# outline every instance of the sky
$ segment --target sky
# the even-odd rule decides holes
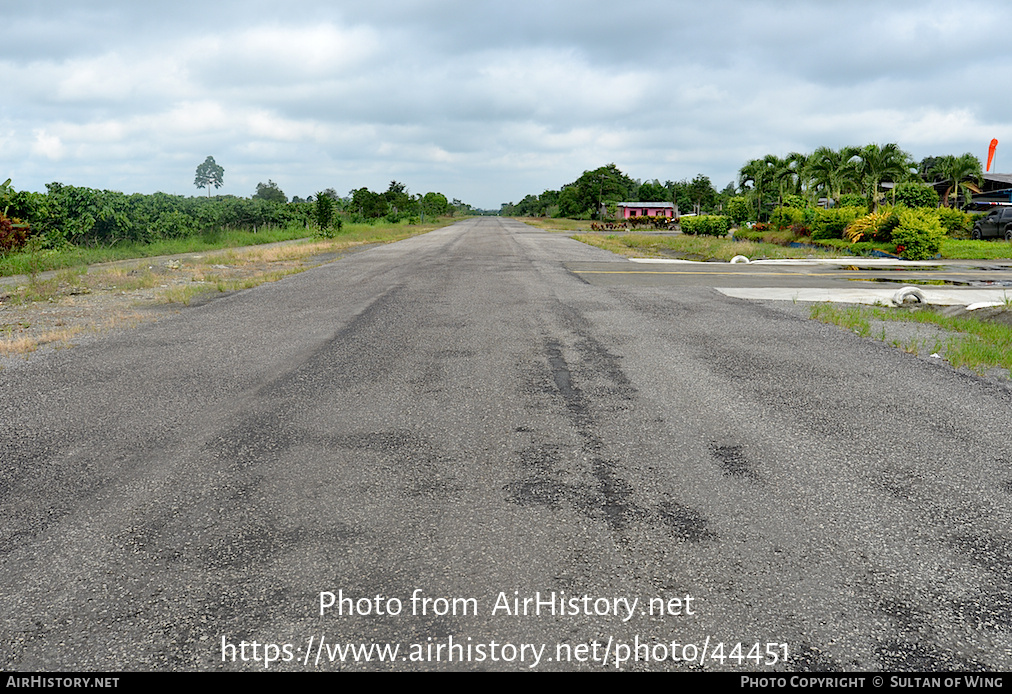
[[[611,163],[636,180],[682,180],[703,173],[721,190],[750,158],[893,141],[916,158],[971,152],[985,162],[989,141],[998,138],[997,168],[1012,172],[1012,54],[997,28],[1010,25],[1012,5],[1005,0],[761,2],[602,0],[411,0],[246,2],[171,0],[0,0],[5,39],[0,44],[0,180],[11,177],[14,189],[44,191],[48,182],[141,193],[204,194],[193,185],[196,168],[210,154],[225,171],[220,193],[250,197],[260,182],[274,181],[289,196],[306,197],[329,187],[343,195],[364,186],[381,193],[395,179],[414,193],[436,192],[490,210],[575,180],[584,172]]]

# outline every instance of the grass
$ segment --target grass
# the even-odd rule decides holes
[[[516,218],[517,220],[532,226],[550,231],[586,231],[590,229],[591,222],[587,220],[577,220],[565,218],[533,217],[531,218]]]
[[[125,242],[105,247],[71,247],[38,251],[33,253],[27,251],[0,255],[0,276],[29,275],[49,270],[86,266],[104,262],[168,255],[208,252],[222,249],[261,245],[310,237],[313,233],[299,224],[286,227],[262,229],[258,232],[224,230],[202,235],[144,243]],[[458,220],[453,218],[441,218],[431,223],[416,225],[380,223],[375,225],[365,224],[345,224],[343,229],[332,241],[340,248],[366,243],[391,242],[439,228]]]
[[[624,233],[604,235],[586,233],[572,236],[576,240],[626,256],[637,257],[663,257],[678,254],[704,260],[728,260],[738,254],[754,259],[766,258],[770,259],[815,257],[864,256],[879,250],[893,255],[896,247],[889,243],[867,242],[852,243],[842,239],[830,239],[813,242],[810,238],[797,236],[788,230],[768,230],[763,232],[736,230],[739,240],[677,235],[671,236]],[[943,259],[1012,259],[1012,243],[1001,241],[980,241],[947,239],[942,243],[940,254]],[[554,231],[587,231],[591,222],[583,220],[544,218],[521,218],[523,222],[541,228]],[[807,244],[805,248],[789,248],[792,241]]]
[[[730,261],[735,255],[743,255],[752,259],[793,259],[813,257],[832,257],[838,253],[807,248],[793,248],[768,243],[749,241],[733,241],[716,237],[680,235],[669,236],[625,233],[608,235],[592,234],[573,235],[574,239],[627,257],[666,257],[679,256],[702,260]]]
[[[282,245],[224,249],[211,253],[148,263],[140,257],[136,263],[91,269],[80,265],[63,269],[44,279],[31,272],[25,285],[0,291],[0,302],[16,321],[0,327],[0,356],[30,353],[43,344],[65,344],[82,332],[97,332],[126,323],[136,324],[153,316],[135,311],[138,306],[157,304],[177,304],[186,306],[202,295],[244,290],[300,272],[319,264],[318,255],[333,259],[351,247],[396,241],[433,230],[457,220],[446,218],[423,225],[390,224],[380,225],[352,224],[333,239],[309,239]],[[29,312],[32,306],[41,302],[55,305],[39,314]],[[64,318],[75,325],[64,325]]]
[[[948,239],[942,242],[940,253],[943,258],[956,259],[1007,259],[1012,258],[1012,243],[1001,241],[981,241]]]
[[[869,318],[868,311],[865,307],[857,306],[840,307],[828,304],[814,304],[811,308],[810,318],[823,322],[837,325],[863,337],[868,337],[871,333],[871,324]]]
[[[811,318],[824,322],[834,324],[866,337],[871,335],[871,320],[900,321],[935,325],[953,335],[944,343],[939,340],[920,342],[912,340],[904,345],[894,341],[892,345],[917,354],[926,349],[931,349],[931,353],[937,353],[957,368],[965,366],[979,373],[985,373],[989,368],[998,367],[1012,371],[1012,324],[997,320],[982,320],[970,314],[962,316],[947,316],[927,308],[912,311],[900,308],[870,307],[840,307],[829,304],[816,304],[811,307]],[[1012,310],[1012,301],[1007,301],[1004,311]],[[882,340],[886,336],[883,329]]]
[[[0,276],[18,275],[119,260],[215,250],[223,248],[264,244],[307,237],[309,233],[304,227],[298,225],[277,229],[263,229],[256,233],[245,231],[220,231],[207,234],[175,239],[167,239],[149,243],[124,242],[102,247],[82,247],[72,246],[60,249],[48,249],[35,253],[25,252],[13,253],[0,256]]]

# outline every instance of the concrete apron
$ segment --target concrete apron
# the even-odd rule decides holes
[[[909,285],[904,287],[880,288],[873,287],[861,288],[731,288],[715,287],[716,290],[729,297],[758,300],[770,300],[898,305],[904,303],[921,303],[937,305],[964,306],[969,310],[1012,304],[1012,288],[976,288],[946,287],[930,285]],[[749,264],[778,265],[827,265],[872,268],[884,266],[902,266],[911,267],[940,265],[939,260],[909,261],[879,258],[840,258],[836,259],[793,259],[753,261]],[[699,262],[676,259],[644,259],[630,258],[632,262],[653,264],[670,263],[694,263]]]
[[[895,305],[904,303],[902,295],[897,301],[897,296],[902,289],[857,288],[853,289],[805,288],[723,288],[714,288],[727,296],[746,299],[818,302],[830,302]],[[913,287],[919,294],[913,294],[918,300],[908,299],[908,302],[941,305],[955,305],[966,306],[968,310],[990,306],[1004,306],[1007,298],[1012,303],[1012,289],[953,288]]]

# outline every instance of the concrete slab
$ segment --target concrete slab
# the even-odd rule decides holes
[[[758,260],[752,261],[748,264],[783,265],[819,265],[869,267],[939,267],[947,262],[939,260],[913,261],[885,258],[866,258],[853,257],[838,258],[772,259]],[[702,262],[682,259],[650,258],[629,258],[631,262],[654,264],[677,263],[697,263]]]
[[[887,288],[789,288],[777,287],[755,288],[726,288],[716,287],[715,289],[725,295],[741,299],[878,304],[891,305],[899,287]],[[968,305],[982,303],[992,305],[1003,304],[1007,300],[1012,300],[1012,290],[1006,289],[956,288],[951,287],[917,286],[916,289],[924,296],[924,303],[939,305]]]

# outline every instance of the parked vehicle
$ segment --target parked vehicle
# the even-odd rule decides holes
[[[1008,241],[1012,241],[1012,207],[1001,207],[992,210],[984,217],[978,220],[973,226],[971,237],[976,240],[995,237],[1002,237]]]

